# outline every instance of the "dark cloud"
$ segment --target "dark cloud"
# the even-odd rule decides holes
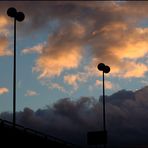
[[[79,99],[74,101],[69,98],[62,99],[57,102],[52,106],[48,106],[44,109],[39,109],[36,111],[31,110],[33,109],[25,108],[24,110],[17,113],[17,123],[18,123],[27,127],[30,127],[58,137],[66,140],[71,142],[86,145],[86,135],[88,131],[102,130],[102,105],[101,101],[99,101],[93,98],[87,97],[82,97]],[[126,145],[147,144],[148,130],[148,120],[147,116],[148,112],[148,100],[147,102],[148,87],[143,88],[134,92],[123,90],[116,93],[106,98],[106,111],[108,136],[108,140],[109,145]],[[1,118],[11,120],[11,114],[6,112],[1,114]]]
[[[105,97],[108,99],[106,99],[107,103],[110,103],[114,105],[119,106],[123,105],[123,103],[127,100],[135,101],[133,100],[135,100],[135,96],[133,92],[131,91],[122,90],[110,96]],[[102,101],[102,96],[100,99],[101,103]]]
[[[23,11],[26,15],[26,19],[30,19],[26,23],[34,30],[41,28],[47,25],[50,21],[58,19],[61,24],[62,27],[71,21],[75,21],[80,23],[86,27],[87,29],[88,34],[95,30],[97,30],[112,22],[117,23],[122,22],[120,23],[140,20],[147,17],[148,17],[146,12],[147,10],[147,5],[139,3],[134,2],[132,4],[128,2],[123,4],[124,3],[116,3],[110,2],[112,3],[102,2],[52,2],[48,2],[44,1],[44,2],[39,1],[33,2],[27,2],[23,1],[25,2],[16,2],[11,5],[13,3],[7,3],[7,7],[12,6],[16,7],[18,10]],[[137,11],[138,7],[142,7],[141,11]],[[5,9],[3,8],[4,6],[6,10],[6,5],[2,5],[3,10]]]

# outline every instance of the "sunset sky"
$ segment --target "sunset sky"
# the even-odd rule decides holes
[[[106,75],[106,94],[110,95],[122,89],[130,90],[134,91],[148,85],[148,12],[148,2],[105,2],[101,1],[85,2],[55,2],[45,1],[29,2],[21,1],[19,2],[0,2],[0,72],[0,111],[12,111],[12,93],[13,39],[13,19],[7,16],[6,12],[9,7],[14,7],[19,11],[25,12],[25,20],[22,22],[17,22],[17,110],[19,111],[24,109],[24,107],[29,107],[34,110],[50,105],[58,100],[62,98],[69,97],[73,100],[83,96],[99,98],[102,94],[102,73],[98,71],[96,67],[98,63],[103,62],[111,67],[111,72]]]
[[[7,16],[7,9],[14,6],[18,11],[22,11],[25,15],[25,20],[22,22],[17,22],[17,78],[16,117],[17,123],[48,133],[75,143],[86,143],[86,135],[87,131],[102,129],[102,102],[98,100],[102,94],[102,73],[97,70],[97,65],[102,62],[111,67],[110,74],[105,74],[106,104],[107,129],[110,143],[143,144],[148,144],[148,86],[148,1],[115,1],[56,1],[58,2],[50,1],[12,1],[1,1],[0,4],[0,118],[12,121],[13,87],[13,23],[13,19]]]

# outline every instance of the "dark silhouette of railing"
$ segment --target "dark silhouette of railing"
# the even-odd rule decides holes
[[[79,148],[80,146],[73,144],[63,140],[47,134],[45,134],[41,132],[37,131],[33,129],[27,128],[21,125],[15,124],[15,129],[12,122],[0,119],[0,137],[1,141],[5,143],[9,143],[11,139],[12,148],[14,146],[16,146],[16,143],[20,143],[20,141],[23,145],[30,146],[31,144],[35,147],[39,146],[48,147],[50,148],[51,147],[70,148]]]

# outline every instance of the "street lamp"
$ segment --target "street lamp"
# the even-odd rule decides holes
[[[103,72],[103,130],[99,131],[91,131],[87,133],[87,143],[90,145],[94,145],[103,144],[104,146],[104,148],[106,147],[107,139],[106,123],[105,116],[105,90],[104,75],[105,73],[109,73],[110,71],[110,67],[104,64],[105,63],[100,63],[100,65],[99,63],[97,67],[98,69],[98,70]]]
[[[12,7],[7,10],[7,15],[10,17],[14,18],[14,54],[13,69],[13,125],[15,128],[16,120],[16,21],[22,22],[24,20],[25,16],[23,12],[16,12],[18,11],[14,8]]]
[[[106,123],[105,110],[105,88],[104,77],[104,73],[109,73],[110,71],[110,67],[104,64],[105,63],[100,63],[100,65],[99,63],[97,67],[98,69],[98,70],[103,72],[103,123],[104,135],[106,133],[107,134],[106,127]],[[107,135],[105,136],[107,137]],[[105,146],[104,145],[104,147],[105,147]]]

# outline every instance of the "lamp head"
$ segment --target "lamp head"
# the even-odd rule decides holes
[[[109,66],[105,66],[103,72],[105,73],[109,73],[110,71],[110,67]]]
[[[110,67],[104,64],[105,63],[102,63],[98,64],[97,68],[99,69],[97,70],[103,71],[105,73],[109,73],[110,71]]]
[[[105,64],[104,63],[100,63],[101,64],[98,64],[97,68],[99,69],[97,70],[103,71],[105,66]]]
[[[20,22],[24,20],[25,16],[23,12],[18,12],[17,11],[16,20]]]
[[[7,14],[8,16],[13,17],[15,18],[17,14],[17,10],[14,8],[12,7],[7,10]]]

